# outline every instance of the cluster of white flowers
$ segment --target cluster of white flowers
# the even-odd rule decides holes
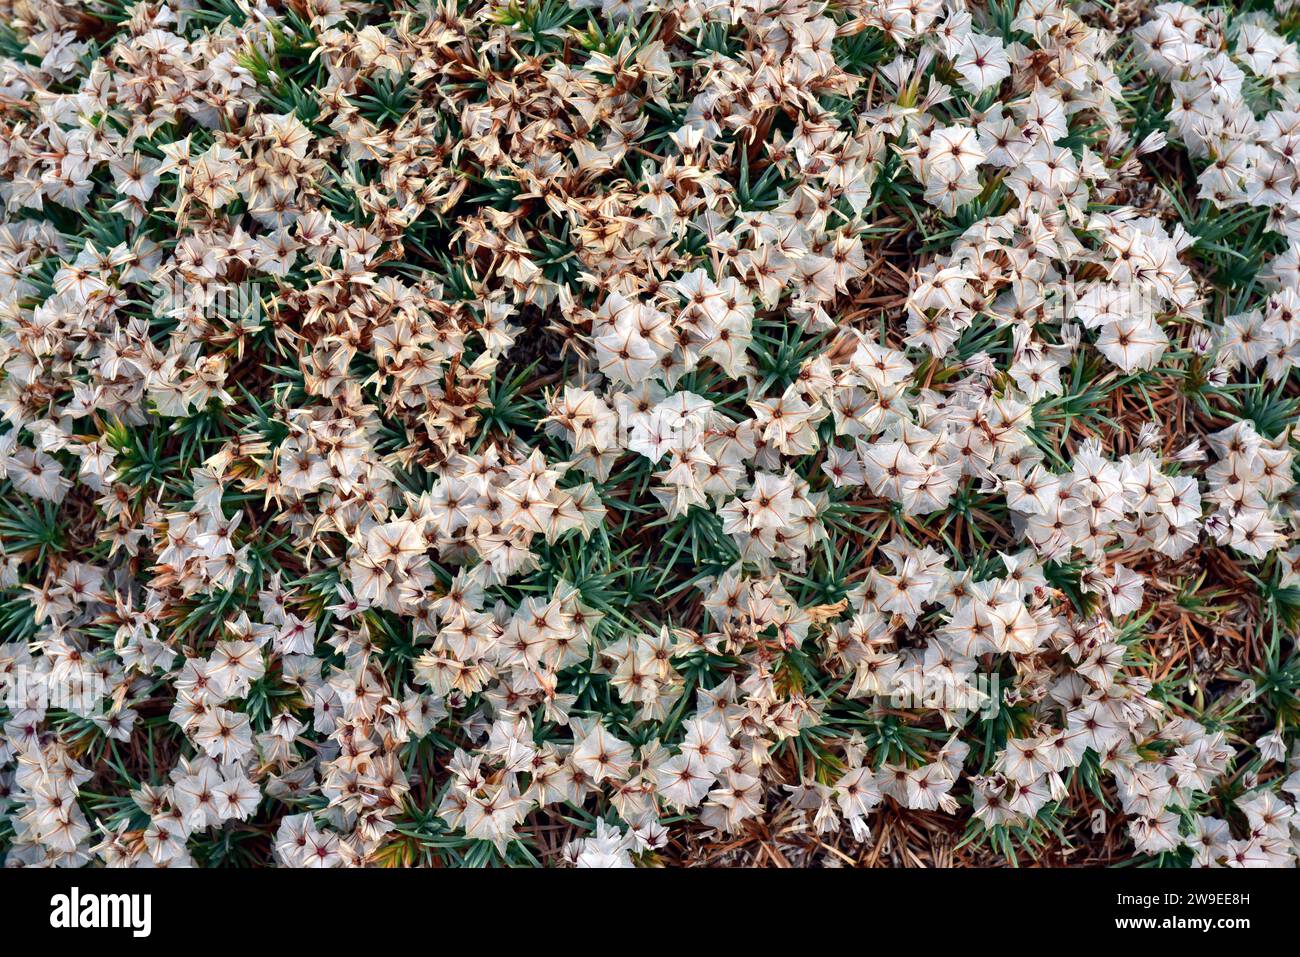
[[[1295,635],[1280,604],[1300,583],[1292,376],[1300,350],[1300,52],[1272,16],[1160,3],[1124,30],[1092,3],[1022,0],[1011,10],[953,0],[636,0],[371,4],[347,0],[241,1],[221,17],[200,0],[140,0],[132,5],[14,0],[0,57],[0,653],[0,852],[8,865],[177,866],[218,863],[223,832],[265,836],[267,864],[323,867],[502,859],[528,848],[539,821],[568,821],[552,863],[624,867],[664,860],[679,833],[739,841],[776,814],[823,846],[870,847],[882,804],[1033,842],[1058,818],[1084,812],[1097,835],[1122,822],[1125,852],[1206,866],[1295,864],[1300,765],[1291,705],[1253,696],[1247,683],[1206,702],[1206,681],[1228,673],[1188,651],[1176,671],[1157,620],[1171,608],[1272,637],[1267,657],[1243,638],[1252,671],[1292,668]],[[1232,216],[1218,244],[1278,240],[1258,286],[1211,275],[1203,222],[1153,188],[1155,163],[1184,152],[1203,201]],[[1223,611],[1197,589],[1212,570],[1247,610]]]

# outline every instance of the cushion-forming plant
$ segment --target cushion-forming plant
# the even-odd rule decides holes
[[[1294,865],[1300,777],[1300,515],[1295,456],[1300,387],[1300,11],[1291,0],[1224,6],[1019,0],[4,0],[0,47],[0,855],[7,866],[931,865]]]

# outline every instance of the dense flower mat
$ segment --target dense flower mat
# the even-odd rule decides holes
[[[0,854],[8,865],[283,866],[1114,863],[1292,865],[1297,851],[1300,559],[1295,427],[1300,393],[1300,11],[1291,0],[1220,7],[1051,0],[488,0],[6,0],[0,36],[0,720]]]

